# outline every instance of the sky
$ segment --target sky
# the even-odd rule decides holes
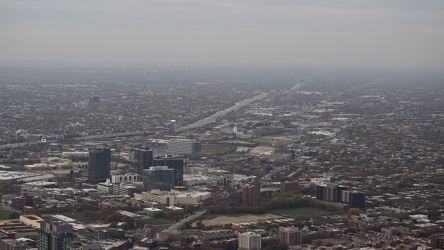
[[[440,0],[257,0],[41,0],[0,0],[0,62],[4,64],[28,62],[37,63],[103,64],[128,65],[142,64],[159,65],[197,65],[329,67],[444,69],[444,1]]]

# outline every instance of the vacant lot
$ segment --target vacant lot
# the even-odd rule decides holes
[[[294,217],[298,219],[306,219],[325,215],[332,214],[329,211],[313,207],[305,207],[303,208],[298,208],[280,209],[274,210],[271,212],[278,214],[283,214],[288,215]]]
[[[209,219],[203,220],[202,222],[205,226],[220,225],[224,225],[232,223],[253,222],[254,222],[277,219],[281,218],[283,217],[273,214],[263,214],[259,215],[247,214],[244,214],[240,215],[236,215],[230,216],[222,215],[218,215]]]

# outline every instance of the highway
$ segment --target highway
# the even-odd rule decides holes
[[[17,148],[20,147],[25,146],[36,145],[41,143],[43,142],[23,142],[21,143],[15,143],[0,145],[0,150],[5,149]]]
[[[201,216],[207,212],[207,210],[200,210],[202,211],[197,211],[197,212],[185,218],[177,223],[166,229],[161,232],[166,233],[171,233],[175,230],[178,230],[182,228],[184,224],[190,222],[194,220],[200,216]]]
[[[176,132],[182,132],[188,130],[197,128],[202,127],[215,121],[219,118],[220,118],[228,114],[228,113],[236,111],[245,106],[249,105],[254,102],[258,101],[265,98],[269,94],[267,93],[262,93],[260,94],[255,96],[236,103],[235,105],[229,108],[219,111],[212,115],[208,117],[202,119],[192,124],[176,129]]]
[[[181,127],[175,130],[177,132],[181,132],[192,129],[199,128],[211,123],[224,116],[231,112],[235,112],[241,108],[263,99],[268,96],[268,93],[262,93],[247,99],[238,102],[233,106],[223,110],[219,111],[212,115],[208,117],[202,119],[192,124]],[[97,135],[81,137],[74,138],[74,140],[81,141],[91,140],[95,140],[108,138],[123,137],[130,136],[147,135],[151,135],[155,133],[147,131],[135,131],[137,132],[115,133],[101,135]],[[5,149],[18,148],[18,147],[34,145],[46,142],[24,142],[20,143],[14,143],[10,144],[0,145],[0,150]],[[299,86],[295,89],[297,89],[301,86],[296,85]]]
[[[154,134],[153,132],[143,131],[137,131],[135,132],[117,133],[115,133],[100,135],[89,136],[81,137],[74,138],[74,139],[79,141],[86,140],[90,140],[101,139],[119,137],[133,136],[144,135],[150,135]]]
[[[138,131],[136,132],[116,133],[100,135],[89,136],[74,138],[74,139],[78,141],[93,140],[109,138],[122,137],[132,136],[145,135],[150,135],[154,134],[153,132],[143,131],[142,132]],[[44,143],[46,144],[51,142],[42,142],[38,141],[36,142],[29,142],[15,143],[0,145],[0,150],[15,148],[26,146],[30,146]]]

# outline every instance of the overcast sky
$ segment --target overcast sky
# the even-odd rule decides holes
[[[444,69],[444,0],[300,0],[105,0],[0,0],[0,62],[49,62],[134,64],[183,65],[204,64],[208,65],[313,66],[411,68]]]

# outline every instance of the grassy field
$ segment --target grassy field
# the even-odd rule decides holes
[[[0,210],[0,220],[6,220],[10,219],[9,216],[9,214],[12,212],[8,210]]]
[[[146,223],[152,225],[159,225],[170,224],[174,224],[175,222],[175,221],[170,219],[164,218],[153,218],[151,219],[145,220]]]
[[[160,232],[170,227],[170,225],[163,225],[161,226],[157,226],[156,228],[156,232]]]
[[[232,223],[253,222],[263,221],[268,220],[279,219],[283,217],[273,214],[261,214],[257,215],[253,214],[239,214],[237,215],[222,215],[212,216],[211,218],[205,219],[201,222],[206,226],[223,225],[224,225]]]
[[[331,214],[329,211],[313,207],[305,207],[301,208],[297,208],[281,209],[274,210],[271,212],[278,214],[283,214],[291,216],[300,219],[307,219],[321,216]]]

